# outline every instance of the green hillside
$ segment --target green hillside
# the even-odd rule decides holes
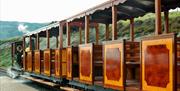
[[[147,35],[149,36],[154,34],[155,23],[154,14],[151,13],[146,15],[142,17],[140,17],[135,19],[135,35],[136,39],[140,39],[140,37]],[[4,40],[0,40],[0,67],[3,66],[7,67],[8,66],[11,64],[10,49],[10,42],[21,40],[21,37],[15,37],[17,38],[13,38]],[[174,32],[178,33],[178,36],[180,36],[180,12],[171,12],[169,16],[169,20],[170,26],[169,25],[170,32]],[[122,21],[118,22],[118,39],[128,39],[129,37],[129,22],[128,20],[126,21]],[[77,45],[79,42],[79,32],[77,31],[71,31],[74,33],[71,33],[71,44],[73,45]],[[100,40],[101,42],[105,40],[105,26],[102,24],[100,24],[99,29],[100,30],[99,32]],[[90,42],[95,42],[95,31],[96,30],[92,29],[90,31]],[[41,46],[42,49],[45,49],[46,47],[46,39],[42,40],[40,40],[41,42],[40,46]],[[54,39],[52,37],[50,44],[51,48],[55,48],[56,43],[52,40]],[[84,41],[84,30],[82,33],[83,39],[83,43]],[[64,35],[63,40],[66,41],[66,37]],[[110,28],[110,36],[111,34],[111,26]],[[66,46],[66,42],[64,42],[64,46]],[[162,15],[162,20],[164,19]],[[163,22],[162,21],[162,25],[163,26]],[[164,28],[162,27],[163,28],[164,31]]]
[[[47,23],[33,23],[23,22],[9,21],[0,21],[0,38],[1,40],[4,39],[13,37],[22,36],[23,34],[24,33],[18,30],[18,27],[20,24],[28,27],[27,28],[26,30],[28,31],[32,31],[41,27],[47,25]]]

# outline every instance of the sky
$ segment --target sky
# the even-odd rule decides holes
[[[93,7],[106,1],[108,0],[0,0],[0,21],[12,21],[31,22],[36,22],[41,23],[45,22],[58,21],[65,19],[79,13]]]

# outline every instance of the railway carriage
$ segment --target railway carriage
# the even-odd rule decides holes
[[[152,91],[180,91],[180,40],[175,33],[169,33],[168,22],[168,14],[169,10],[177,8],[180,4],[179,0],[111,0],[92,8],[87,10],[81,13],[66,19],[62,21],[51,24],[23,37],[23,44],[24,48],[23,53],[23,65],[24,71],[31,74],[36,77],[41,78],[45,78],[52,82],[61,80],[60,82],[65,82],[66,85],[71,85],[72,87],[76,87],[81,88],[85,90],[111,90]],[[150,12],[155,12],[155,34],[149,37],[147,36],[142,38],[138,40],[134,38],[134,22],[134,18],[142,16]],[[129,20],[130,22],[129,35],[128,39],[118,39],[118,35],[117,22],[120,20]],[[75,45],[71,43],[71,38],[72,28],[78,29],[79,33],[79,42]],[[47,39],[46,44],[46,48],[42,50],[40,48],[40,44],[39,37],[44,37]],[[56,48],[50,48],[50,37],[54,36],[56,37]],[[165,24],[164,33],[162,33],[161,22],[161,12],[164,12],[164,20]],[[99,38],[99,31],[105,31],[105,39],[102,43]],[[25,39],[27,37],[29,37],[29,51],[25,51],[26,46]],[[32,48],[32,36],[36,41],[36,45],[35,49]],[[105,25],[105,30],[99,30],[99,24]],[[84,43],[82,43],[82,30],[86,31],[85,32]],[[65,42],[63,39],[63,34],[66,34],[66,46],[64,46]],[[95,36],[95,41],[90,41],[90,36]],[[90,35],[89,32],[95,30],[95,35]],[[112,35],[110,39],[110,25]]]

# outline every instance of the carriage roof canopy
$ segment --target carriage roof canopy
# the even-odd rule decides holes
[[[90,17],[90,21],[95,23],[99,23],[110,24],[112,23],[112,12],[111,8],[113,5],[117,7],[117,20],[124,20],[132,18],[136,18],[137,17],[142,16],[149,12],[155,12],[154,5],[155,7],[155,0],[110,0],[106,2],[96,6],[78,14],[66,19],[67,22],[72,22],[72,21],[77,23],[79,22],[81,23],[79,24],[84,23],[85,19],[84,17],[87,15],[91,16]],[[40,36],[45,37],[46,35],[46,30],[57,30],[53,32],[53,31],[50,32],[50,36],[56,36],[59,34],[57,33],[59,26],[59,22],[54,22],[56,23],[51,24],[36,30],[30,33],[25,35],[26,36],[30,36],[30,35],[34,36],[38,33]],[[165,11],[172,9],[174,9],[180,6],[180,0],[162,0],[162,9],[160,10]],[[62,21],[65,22],[65,20]]]
[[[55,22],[53,23],[48,25],[33,31],[33,32],[28,33],[23,36],[31,36],[29,35],[34,36],[37,34],[39,34],[39,36],[44,37],[46,37],[46,30],[49,30],[50,32],[50,37],[54,36],[58,36],[59,34],[58,33],[59,31],[58,30],[59,26],[59,22]],[[54,31],[51,31],[52,30]]]
[[[102,4],[96,6],[83,12],[71,17],[66,20],[69,21],[84,21],[84,16],[86,15],[90,15],[90,18],[92,22],[94,22],[108,24],[112,23],[112,16],[111,18],[112,13],[110,12],[112,12],[111,8],[113,5],[117,6],[117,19],[120,20],[124,20],[132,18],[136,18],[137,17],[142,16],[149,12],[154,12],[155,0],[110,0]],[[180,6],[180,0],[162,0],[162,11],[165,11],[170,9],[174,9]]]

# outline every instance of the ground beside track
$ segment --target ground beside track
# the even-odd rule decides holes
[[[17,79],[13,79],[7,76],[6,73],[4,73],[0,71],[0,91],[58,91],[56,90],[55,90],[52,88],[48,86],[47,86],[34,82],[24,79],[21,78]]]

